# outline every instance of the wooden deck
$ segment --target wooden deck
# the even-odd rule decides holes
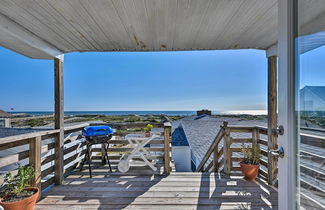
[[[168,177],[160,174],[149,174],[149,169],[147,175],[138,175],[136,170],[131,170],[129,174],[109,173],[107,165],[94,169],[92,180],[89,176],[86,169],[80,172],[76,171],[69,176],[65,178],[63,185],[54,187],[43,194],[35,209],[67,209],[71,210],[78,209],[180,209],[277,209],[277,191],[260,179],[255,182],[249,182],[245,180],[240,176],[221,176],[217,173],[192,173],[172,172]]]

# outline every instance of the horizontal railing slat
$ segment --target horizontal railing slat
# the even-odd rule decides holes
[[[237,167],[233,166],[231,168],[232,171],[241,171],[241,167],[235,166]]]
[[[262,149],[260,150],[262,155],[267,157],[268,156],[268,152],[266,150]]]
[[[66,165],[77,159],[79,157],[83,156],[86,152],[86,150],[82,150],[81,152],[77,152],[77,153],[65,159],[64,160],[64,165]]]
[[[0,151],[3,150],[16,147],[19,146],[29,144],[30,139],[22,139],[24,140],[15,141],[10,143],[0,144]]]
[[[41,172],[41,176],[42,178],[45,177],[50,174],[54,172],[54,165],[51,166]]]
[[[254,127],[255,126],[241,126],[229,125],[226,127],[230,129],[230,132],[243,133],[251,133],[253,131]]]
[[[230,159],[234,162],[241,162],[245,159],[242,157],[233,157]]]
[[[50,154],[52,155],[47,155],[46,158],[45,156],[41,162],[42,165],[44,165],[53,161],[54,161],[55,157],[55,154]]]
[[[68,154],[81,148],[86,145],[86,142],[80,142],[82,143],[75,144],[69,147],[66,147],[64,150],[64,155]]]
[[[260,167],[259,170],[259,174],[263,175],[266,179],[267,177],[268,176],[266,171]]]
[[[266,167],[267,168],[268,167],[268,163],[265,161],[261,159],[260,160],[260,164]]]
[[[13,164],[29,157],[29,150],[25,150],[27,151],[23,151],[15,154],[9,155],[5,157],[0,158],[0,168],[8,165]]]
[[[259,126],[255,126],[255,127],[258,131],[260,134],[267,135],[268,129],[267,131],[267,127]]]
[[[252,138],[231,138],[231,143],[251,143],[252,142]]]
[[[164,158],[164,156],[162,155],[149,155],[151,156],[146,156],[147,159],[152,160],[160,159],[160,160]],[[108,155],[110,161],[111,160],[120,160],[122,156],[123,155]],[[92,160],[101,160],[102,158],[101,156],[97,155],[93,155],[92,158]],[[139,156],[135,156],[135,157],[131,159],[135,160],[141,160],[143,159]]]
[[[262,139],[258,139],[258,143],[263,145],[268,146],[268,142],[267,141]]]
[[[118,144],[127,145],[129,144],[128,140],[110,140],[107,142],[111,145],[112,144]],[[164,140],[151,140],[149,144],[151,145],[152,144],[164,144]]]
[[[231,152],[241,152],[241,148],[229,148]]]
[[[134,150],[133,148],[124,148],[118,147],[120,148],[110,148],[108,149],[108,153],[112,153],[125,152],[130,152]],[[158,152],[164,152],[164,148],[162,147],[158,148],[150,147],[151,148],[146,148],[147,151]],[[101,148],[92,148],[92,152],[101,152]]]

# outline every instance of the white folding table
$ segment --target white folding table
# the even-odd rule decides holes
[[[155,134],[153,134],[149,137],[144,137],[144,135],[142,134],[129,134],[124,138],[126,138],[133,149],[130,154],[123,155],[118,165],[118,170],[123,173],[125,173],[129,170],[130,166],[130,163],[135,156],[139,156],[143,160],[143,164],[144,163],[150,167],[154,172],[158,169],[154,166],[154,162],[149,161],[147,158],[150,154],[146,148],[144,146],[151,142],[150,141],[159,136]]]

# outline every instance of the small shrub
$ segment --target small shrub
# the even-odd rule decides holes
[[[21,200],[34,194],[34,192],[24,190],[25,188],[30,186],[32,178],[34,177],[34,168],[31,166],[19,166],[17,175],[13,176],[11,172],[8,172],[5,176],[4,182],[5,186],[5,190],[1,196],[3,201],[14,201]]]
[[[146,127],[145,129],[144,127],[145,132],[150,132],[153,127],[153,125],[152,124],[148,124]]]
[[[241,151],[244,155],[244,158],[243,163],[248,164],[254,165],[258,165],[260,161],[261,153],[260,149],[258,144],[252,144],[251,146],[247,145],[247,147],[243,142],[242,146]]]

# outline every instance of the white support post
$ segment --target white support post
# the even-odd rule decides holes
[[[11,119],[9,118],[4,118],[4,127],[7,128],[11,128]]]
[[[265,51],[267,59],[268,58],[272,56],[278,56],[278,45],[276,44],[274,45],[273,45],[270,47]]]
[[[278,139],[278,145],[283,147],[284,151],[284,158],[279,158],[278,163],[279,168],[278,179],[278,195],[279,209],[283,210],[296,209],[296,202],[297,198],[296,187],[297,178],[296,171],[297,166],[296,157],[297,127],[295,111],[295,98],[296,92],[295,83],[295,65],[294,67],[295,59],[295,13],[297,9],[295,4],[296,0],[282,0],[278,2],[278,32],[279,30],[278,39],[278,52],[279,58],[278,62],[279,76],[278,78],[279,82],[279,124],[284,127],[284,135],[280,135]]]

